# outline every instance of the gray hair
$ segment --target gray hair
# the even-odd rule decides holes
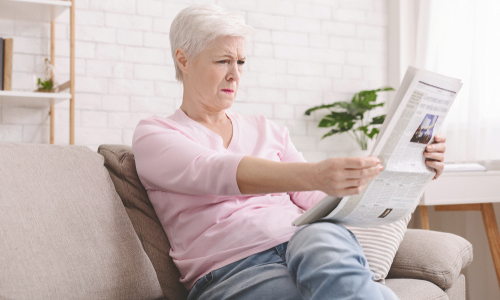
[[[177,80],[182,82],[182,73],[177,64],[175,54],[178,48],[182,48],[189,57],[194,57],[202,51],[211,42],[217,38],[222,36],[249,37],[253,30],[249,25],[245,24],[244,17],[240,15],[226,10],[216,5],[195,5],[186,8],[179,12],[174,19],[170,29],[169,35],[172,55],[174,62]]]

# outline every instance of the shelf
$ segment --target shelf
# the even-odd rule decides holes
[[[33,21],[50,22],[65,11],[71,7],[71,1],[55,0],[0,0],[0,18],[5,19],[10,19],[18,21]]]
[[[440,205],[465,204],[500,202],[500,184],[500,171],[483,171],[481,172],[451,172],[443,173],[439,179],[431,181],[425,189],[424,196],[419,205]]]
[[[53,63],[55,59],[55,28],[56,24],[55,19],[68,10],[70,35],[69,41],[70,51],[70,62],[69,67],[70,71],[69,86],[69,93],[43,93],[16,91],[0,91],[0,106],[10,106],[40,108],[46,107],[50,107],[50,143],[54,144],[55,128],[55,105],[63,101],[69,101],[69,144],[74,145],[75,119],[75,93],[74,88],[75,74],[75,0],[0,0],[0,20],[12,20],[14,24],[19,21],[49,23],[50,25],[50,59]]]
[[[32,92],[10,91],[0,91],[0,106],[12,106],[35,107],[48,107],[63,101],[69,100],[71,97],[71,93],[40,93]]]

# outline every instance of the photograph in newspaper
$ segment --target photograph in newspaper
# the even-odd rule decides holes
[[[433,136],[433,130],[437,120],[439,116],[437,115],[430,114],[426,114],[425,118],[422,121],[422,122],[415,132],[410,142],[416,143],[427,144],[431,141],[431,139]]]
[[[423,153],[427,144],[432,142],[434,135],[438,133],[453,102],[462,85],[460,80],[451,78],[427,71],[409,67],[400,88],[397,93],[382,128],[371,155],[380,158],[385,169],[359,194],[339,199],[329,195],[293,222],[293,225],[300,226],[324,218],[344,224],[363,227],[380,225],[397,221],[412,213],[418,204],[425,186],[435,175],[434,170],[426,166]]]

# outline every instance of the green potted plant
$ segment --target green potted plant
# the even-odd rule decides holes
[[[50,78],[46,80],[41,81],[43,80],[40,78],[38,78],[37,85],[37,91],[40,92],[54,92],[54,83],[52,79]]]
[[[41,68],[41,77],[37,78],[37,80],[36,84],[37,88],[36,92],[55,92],[55,89],[54,91],[55,86],[53,76],[54,71],[53,69],[54,67],[51,63],[47,57],[44,61],[43,66],[39,67]]]
[[[335,134],[346,133],[355,140],[362,150],[367,150],[368,145],[368,141],[374,138],[378,135],[380,125],[384,122],[386,115],[381,115],[370,118],[370,111],[377,107],[382,107],[385,103],[376,103],[378,92],[387,91],[393,91],[394,89],[389,87],[372,90],[364,90],[355,94],[350,102],[346,101],[337,102],[313,107],[306,110],[305,114],[309,115],[314,111],[326,109],[330,112],[323,117],[317,126],[323,128],[332,128],[327,133],[323,135],[322,139],[331,136]]]

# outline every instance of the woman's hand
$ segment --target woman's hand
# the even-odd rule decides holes
[[[317,163],[317,171],[318,177],[317,181],[318,185],[317,189],[322,191],[332,196],[341,197],[357,194],[361,192],[366,186],[368,182],[376,177],[383,168],[379,159],[375,157],[348,157],[346,158],[330,158]]]
[[[436,172],[434,179],[436,179],[443,173],[444,167],[444,155],[446,148],[445,144],[446,140],[445,136],[441,134],[436,134],[433,141],[430,145],[426,146],[424,153],[424,157],[426,158],[426,165],[434,169]]]

